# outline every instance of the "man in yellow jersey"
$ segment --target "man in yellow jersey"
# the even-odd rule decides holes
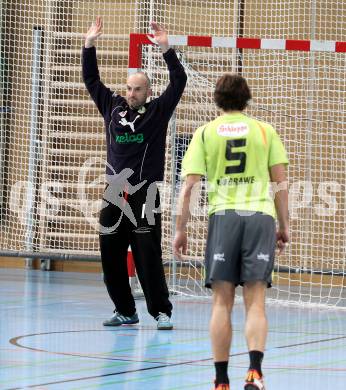
[[[185,178],[179,201],[179,213],[176,224],[176,233],[173,246],[175,255],[179,258],[186,253],[187,242],[186,227],[189,218],[193,189],[199,184],[201,176],[207,176],[209,211],[209,226],[205,260],[206,264],[206,287],[212,288],[213,302],[210,329],[216,375],[215,390],[229,390],[229,380],[227,372],[232,333],[231,315],[235,294],[235,288],[239,285],[243,286],[243,295],[246,313],[245,334],[249,351],[250,363],[244,386],[246,390],[265,390],[261,366],[267,333],[267,321],[265,311],[265,298],[266,288],[271,286],[271,275],[273,270],[275,245],[282,251],[289,240],[288,207],[288,195],[285,168],[288,162],[283,144],[272,126],[242,114],[252,96],[245,79],[241,76],[226,74],[218,80],[214,94],[215,103],[225,112],[216,119],[197,129],[182,162],[182,173]],[[276,215],[278,219],[278,229],[276,233],[275,221]],[[270,189],[273,188],[274,200]]]

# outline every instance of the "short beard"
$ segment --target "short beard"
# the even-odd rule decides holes
[[[137,110],[141,108],[144,104],[136,105],[136,106],[129,104],[129,107],[133,110]]]
[[[142,102],[138,104],[134,104],[130,103],[131,102],[127,99],[126,98],[127,103],[131,109],[133,109],[137,110],[143,106],[145,105],[146,101],[146,99]]]

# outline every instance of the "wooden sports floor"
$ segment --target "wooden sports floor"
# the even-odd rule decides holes
[[[214,375],[208,329],[210,310],[210,300],[173,297],[175,330],[171,331],[157,331],[155,322],[146,312],[145,301],[137,299],[137,307],[140,317],[140,325],[108,329],[102,326],[102,321],[111,315],[112,307],[107,295],[100,275],[91,274],[69,273],[0,269],[0,389],[89,389],[158,390],[211,389]],[[266,379],[266,390],[346,390],[346,310],[339,310],[299,308],[270,304],[267,311],[270,324],[270,330],[263,368]],[[234,334],[229,370],[232,390],[241,390],[248,363],[248,357],[242,331],[244,316],[240,301],[236,305],[233,318]]]

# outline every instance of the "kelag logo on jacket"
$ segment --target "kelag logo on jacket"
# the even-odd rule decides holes
[[[116,135],[115,139],[116,143],[123,144],[138,143],[142,143],[144,139],[144,137],[143,133],[132,134],[130,133],[126,133],[123,135]]]

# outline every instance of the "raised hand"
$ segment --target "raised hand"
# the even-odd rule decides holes
[[[168,43],[168,39],[167,32],[164,27],[153,21],[153,22],[150,23],[151,28],[152,28],[155,40],[157,43],[161,48],[163,52],[167,51],[169,46]]]
[[[88,48],[93,47],[96,40],[102,33],[102,20],[100,16],[99,15],[96,19],[95,23],[93,23],[87,32],[85,36],[85,47]]]

